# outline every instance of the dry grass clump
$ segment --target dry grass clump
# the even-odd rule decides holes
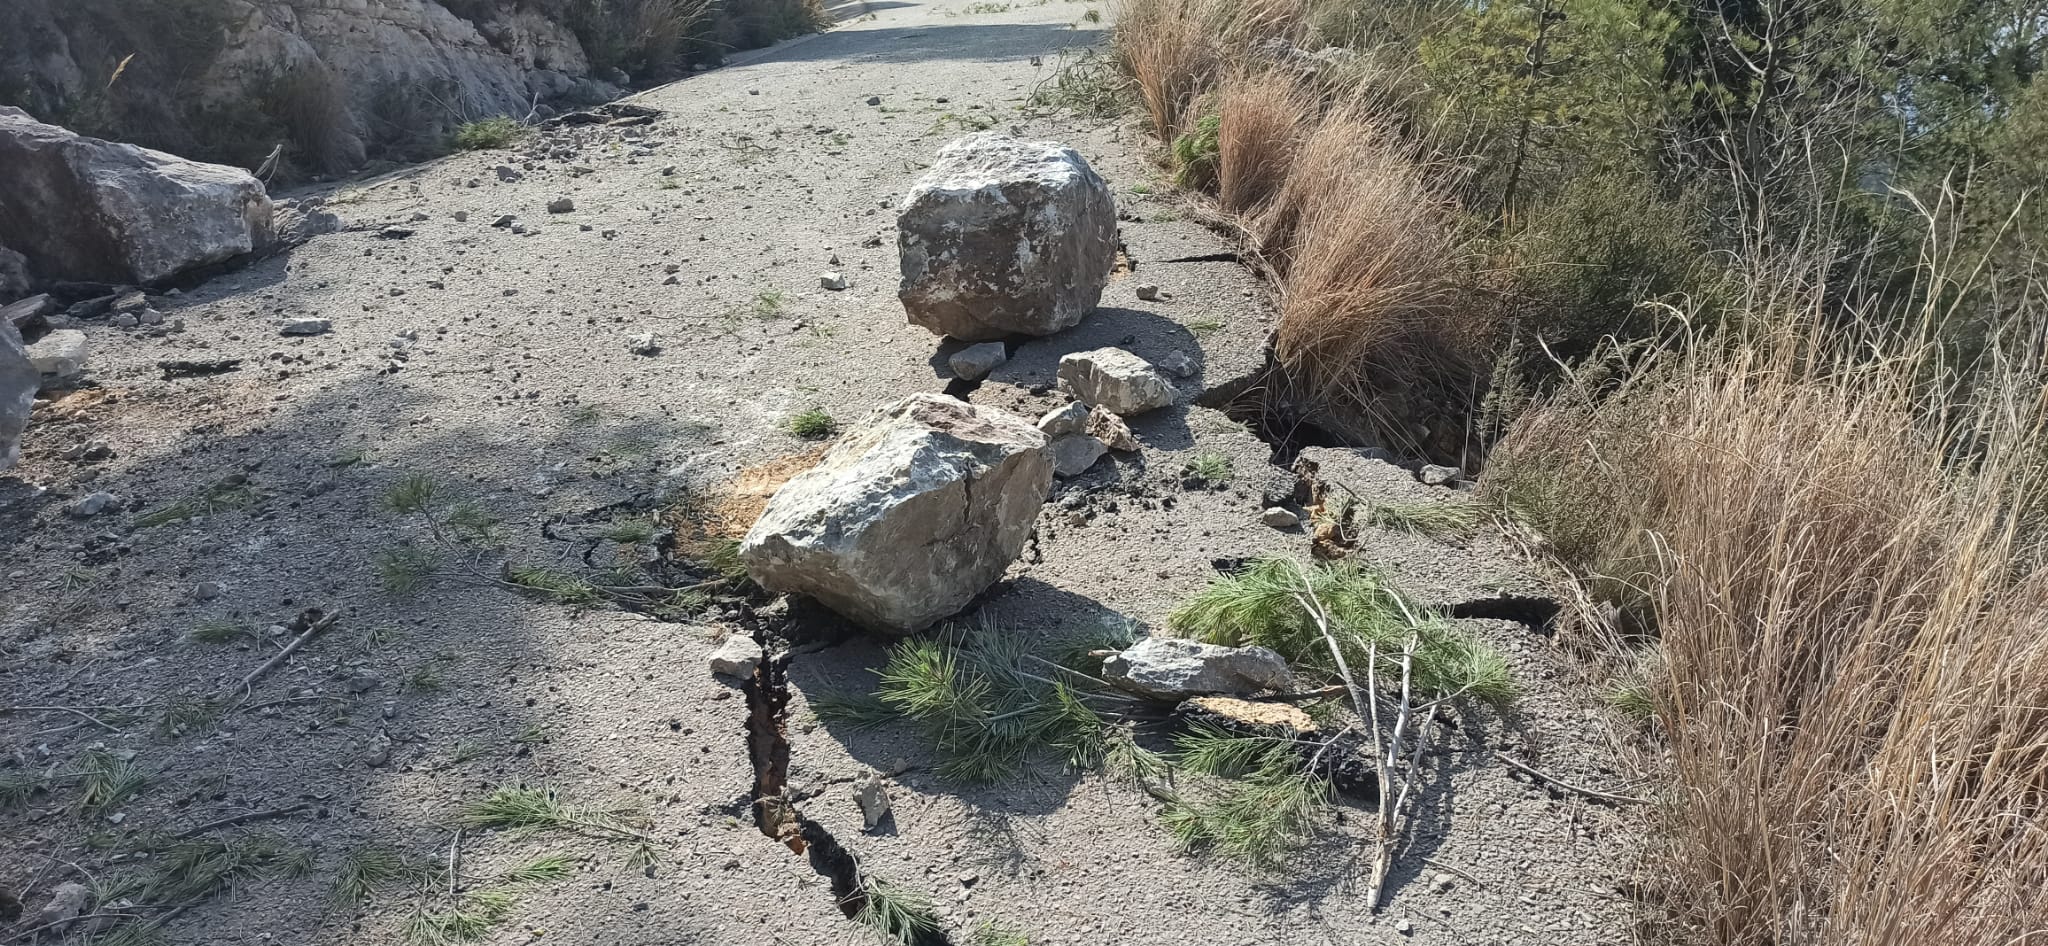
[[[1226,82],[1217,94],[1218,138],[1218,206],[1223,212],[1235,215],[1250,214],[1264,207],[1288,177],[1297,150],[1317,111],[1316,103],[1292,76],[1266,72],[1239,75]]]
[[[2048,925],[2048,684],[2048,579],[2036,511],[2044,484],[2039,442],[2048,410],[2036,354],[2004,362],[1967,389],[1943,370],[1934,346],[1912,339],[1843,339],[1815,327],[1805,312],[1777,313],[1760,334],[1663,355],[1603,384],[1598,400],[1584,387],[1534,411],[1511,428],[1491,487],[1583,570],[1601,572],[1655,618],[1664,664],[1648,695],[1670,744],[1675,801],[1665,813],[1654,869],[1681,936],[1729,946],[1777,944],[2018,943]]]

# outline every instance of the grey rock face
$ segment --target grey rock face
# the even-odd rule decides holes
[[[1099,303],[1115,254],[1115,207],[1109,187],[1076,151],[1056,143],[1023,141],[990,132],[957,139],[941,150],[935,164],[904,198],[898,216],[901,281],[898,292],[911,323],[962,340],[987,341],[1013,334],[1047,335],[1076,324]]]
[[[30,359],[23,343],[11,320],[0,318],[0,470],[11,468],[18,459],[21,437],[27,425],[34,397],[40,385],[39,373]]]
[[[0,245],[0,305],[4,305],[28,295],[31,287],[27,269],[27,260],[23,255]]]
[[[816,466],[779,489],[741,543],[740,556],[753,580],[768,590],[806,594],[857,623],[877,631],[908,634],[954,614],[1001,576],[1020,552],[1052,484],[1046,437],[1022,417],[935,394],[919,393],[880,408],[852,426]]]
[[[1146,361],[1131,352],[1114,347],[1063,355],[1056,372],[1061,385],[1068,393],[1092,406],[1098,406],[1118,415],[1132,415],[1173,404],[1175,392],[1172,384]]]
[[[1175,638],[1146,638],[1103,662],[1104,679],[1132,692],[1152,698],[1176,701],[1199,695],[1242,695],[1261,690],[1291,691],[1296,687],[1295,678],[1282,657],[1265,647],[1228,647]]]
[[[198,266],[224,261],[266,245],[273,237],[272,205],[261,183],[241,169],[188,161],[162,152],[80,136],[60,127],[39,123],[18,108],[0,107],[0,166],[9,170],[0,180],[0,241],[25,255],[40,277],[47,278],[151,285]]]

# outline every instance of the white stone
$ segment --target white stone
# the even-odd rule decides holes
[[[1116,252],[1115,206],[1110,188],[1075,150],[1056,143],[1025,141],[994,133],[978,133],[952,141],[902,201],[897,221],[901,279],[899,294],[911,324],[967,341],[995,340],[1011,334],[1048,335],[1079,323],[1100,301]]]
[[[713,673],[742,679],[751,678],[762,654],[760,644],[743,634],[735,633],[729,636],[710,654],[709,665]]]
[[[1262,690],[1293,691],[1297,683],[1283,658],[1267,647],[1229,647],[1176,638],[1148,638],[1104,660],[1103,679],[1132,692],[1161,700],[1178,700],[1205,695],[1243,695]]]
[[[87,518],[97,515],[114,503],[116,497],[106,492],[94,492],[78,500],[66,508],[67,513],[78,518]]]
[[[820,287],[827,290],[836,291],[847,290],[850,286],[850,282],[843,272],[835,271],[826,271],[820,275]]]
[[[38,373],[48,380],[67,381],[76,378],[84,372],[89,352],[88,339],[84,332],[76,330],[61,330],[50,333],[27,347],[27,355]]]
[[[852,787],[852,795],[863,816],[863,830],[873,831],[889,812],[891,805],[885,779],[878,772],[870,772],[855,781]]]
[[[1261,515],[1261,519],[1264,524],[1277,529],[1290,529],[1299,525],[1300,519],[1296,513],[1283,507],[1276,506],[1265,509]]]
[[[1448,485],[1456,482],[1462,476],[1462,471],[1457,467],[1437,465],[1423,465],[1418,472],[1419,479],[1427,485],[1438,486]]]
[[[1053,440],[1050,447],[1055,475],[1063,478],[1079,475],[1090,468],[1107,453],[1107,446],[1100,440],[1085,433],[1063,435]]]
[[[1006,348],[1002,342],[986,342],[969,346],[949,356],[948,365],[956,377],[971,381],[980,380],[1009,359]]]
[[[1036,423],[1037,428],[1049,437],[1057,438],[1064,435],[1084,433],[1091,413],[1089,406],[1078,401],[1074,401],[1046,413]]]
[[[1063,355],[1059,363],[1057,374],[1062,387],[1071,395],[1092,406],[1099,406],[1119,415],[1129,416],[1173,404],[1175,391],[1170,381],[1143,359],[1128,351],[1115,347]]]
[[[779,488],[741,543],[740,556],[753,580],[767,590],[809,595],[863,627],[890,633],[911,633],[953,615],[999,578],[1020,553],[1052,484],[1052,467],[1045,436],[1022,418],[994,408],[979,407],[939,394],[919,393],[885,406],[849,427],[818,465]]]

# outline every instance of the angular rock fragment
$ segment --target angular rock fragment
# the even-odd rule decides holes
[[[762,655],[760,643],[742,634],[732,634],[709,657],[709,667],[713,673],[742,679],[752,677]]]
[[[19,334],[10,320],[0,318],[0,470],[11,468],[18,459],[20,440],[26,428],[34,398],[41,384],[39,373],[30,359]]]
[[[1118,415],[1128,416],[1171,405],[1175,394],[1172,384],[1148,362],[1131,352],[1115,347],[1063,355],[1056,372],[1061,385],[1070,394],[1089,405],[1102,407]]]
[[[741,543],[740,556],[753,580],[767,590],[806,594],[866,628],[895,634],[917,631],[955,613],[999,578],[1021,551],[1052,484],[1052,466],[1045,435],[1016,415],[922,392],[884,406],[852,426],[815,467],[781,486]]]
[[[863,830],[873,831],[889,813],[891,805],[884,777],[878,772],[870,772],[854,782],[852,789],[853,797],[863,816]]]
[[[82,331],[68,329],[52,332],[27,347],[26,351],[31,363],[46,383],[64,383],[75,379],[83,373],[89,352],[87,337]]]
[[[1086,432],[1102,442],[1111,450],[1123,452],[1136,451],[1141,447],[1134,435],[1122,418],[1102,407],[1091,408],[1086,422]]]
[[[1050,447],[1055,475],[1062,478],[1076,476],[1086,471],[1107,453],[1107,447],[1102,441],[1085,433],[1063,435],[1053,440]]]
[[[1076,400],[1046,413],[1037,422],[1036,427],[1049,437],[1057,437],[1085,432],[1088,421],[1091,415],[1089,406]]]
[[[1263,690],[1292,691],[1297,683],[1285,660],[1272,650],[1261,646],[1231,647],[1175,638],[1148,638],[1103,661],[1103,679],[1134,693],[1157,699],[1177,701],[1200,695],[1243,695]]]
[[[1056,143],[1024,141],[988,132],[957,139],[941,150],[936,162],[903,199],[898,218],[901,282],[898,291],[911,323],[968,342],[994,340],[1013,334],[1048,335],[1079,323],[1099,302],[1117,251],[1114,201],[1109,188],[1076,151]]]
[[[972,381],[980,380],[1009,359],[1006,348],[1001,342],[986,342],[969,346],[949,356],[948,365],[957,378]]]
[[[42,279],[153,284],[198,266],[225,261],[266,245],[272,238],[272,205],[260,181],[241,169],[188,161],[169,154],[78,135],[63,128],[38,122],[19,108],[0,106],[0,213],[0,242],[25,256]]]

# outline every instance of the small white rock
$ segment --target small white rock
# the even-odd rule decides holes
[[[850,282],[843,272],[835,271],[826,271],[819,276],[820,287],[827,290],[838,291],[850,288]]]
[[[1175,390],[1171,382],[1148,362],[1136,354],[1117,348],[1103,348],[1090,351],[1070,353],[1061,357],[1057,372],[1061,387],[1078,399],[1096,406],[1101,406],[1119,415],[1128,416],[1167,406],[1174,402]]]
[[[1411,921],[1405,918],[1398,921],[1396,925],[1396,931],[1403,936],[1411,935],[1413,930],[1413,926]]]
[[[59,380],[72,379],[83,372],[89,352],[87,336],[82,331],[67,329],[52,332],[32,344],[26,346],[26,352],[31,363],[41,375]]]
[[[1438,486],[1448,485],[1456,482],[1461,477],[1462,472],[1458,467],[1435,465],[1424,465],[1418,472],[1419,479],[1427,485]]]
[[[627,350],[634,355],[651,356],[658,354],[661,349],[653,333],[647,332],[629,336],[627,343]]]
[[[1265,509],[1261,515],[1261,519],[1266,525],[1278,529],[1290,529],[1299,525],[1300,520],[1298,515],[1292,511],[1282,507],[1275,506]]]
[[[741,634],[735,634],[728,637],[710,656],[709,664],[712,673],[744,679],[752,676],[761,656],[761,646],[753,640]]]
[[[1039,430],[1051,438],[1085,432],[1091,414],[1090,409],[1085,403],[1074,401],[1046,413],[1035,423]]]
[[[1432,875],[1430,882],[1430,886],[1433,891],[1440,893],[1449,891],[1455,885],[1455,877],[1448,873],[1440,872]]]
[[[865,830],[872,831],[890,811],[890,801],[884,778],[879,773],[870,772],[853,783],[853,797],[862,812]]]
[[[115,496],[106,492],[94,492],[78,500],[65,509],[68,514],[77,518],[87,518],[100,514],[115,502]]]

